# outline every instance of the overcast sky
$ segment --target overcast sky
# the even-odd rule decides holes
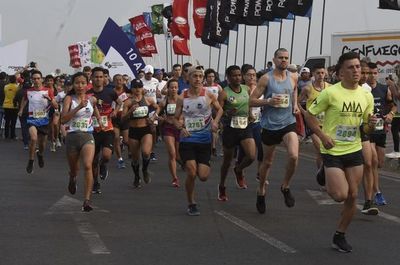
[[[37,1],[25,0],[1,0],[0,14],[2,18],[1,41],[0,45],[7,45],[26,38],[29,42],[28,61],[36,61],[44,73],[52,72],[56,68],[60,68],[65,72],[73,72],[69,65],[69,58],[67,46],[76,42],[88,40],[93,36],[99,35],[108,16],[121,25],[127,24],[129,18],[150,10],[150,5],[169,2],[165,0],[115,0],[111,1],[103,0],[41,0]],[[384,10],[377,9],[379,0],[326,0],[325,22],[324,29],[323,54],[329,54],[331,43],[330,35],[334,32],[345,32],[373,30],[398,29],[400,18],[400,11]],[[309,55],[319,55],[320,51],[322,5],[324,0],[314,0],[310,38]],[[255,27],[247,27],[246,43],[244,41],[244,26],[241,26],[239,32],[239,43],[236,64],[243,64],[244,43],[246,46],[244,62],[253,64],[255,45]],[[302,64],[304,60],[308,22],[307,18],[297,18],[293,54],[293,63]],[[208,67],[209,63],[209,48],[193,37],[191,43],[193,59]],[[256,68],[260,69],[264,66],[266,35],[267,27],[260,27],[256,51]],[[273,52],[278,47],[279,23],[271,23],[270,30],[267,59],[270,60]],[[163,67],[166,63],[165,48],[165,39],[161,36],[156,37],[159,54],[152,60],[147,62],[159,67],[160,61]],[[290,49],[292,26],[292,21],[284,21],[281,46]],[[235,59],[235,44],[236,34],[231,32],[228,59],[228,65],[233,64]],[[226,45],[221,50],[221,58],[219,72],[224,72],[226,53]],[[218,50],[213,48],[212,54],[211,67],[217,68]],[[184,61],[191,59],[185,56]],[[172,60],[176,63],[176,55]]]

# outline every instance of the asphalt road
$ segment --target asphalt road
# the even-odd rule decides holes
[[[102,185],[102,194],[93,196],[94,211],[89,213],[80,212],[83,195],[83,177],[79,178],[77,195],[70,195],[67,190],[67,167],[64,147],[55,153],[45,152],[45,168],[39,169],[36,164],[34,174],[28,175],[25,171],[27,153],[19,142],[0,140],[0,265],[27,264],[175,264],[195,265],[206,264],[289,264],[303,265],[322,264],[400,264],[399,240],[400,236],[400,176],[396,173],[386,173],[381,178],[381,188],[388,202],[381,210],[381,214],[375,217],[365,216],[358,211],[346,237],[355,250],[349,254],[342,254],[330,249],[331,241],[342,205],[334,203],[325,193],[321,192],[314,178],[315,166],[308,152],[301,154],[299,165],[291,186],[297,205],[290,209],[285,206],[279,189],[285,166],[285,152],[278,152],[273,166],[267,198],[267,212],[263,215],[258,214],[255,207],[256,194],[255,163],[246,172],[249,188],[241,191],[235,187],[233,172],[229,175],[227,184],[228,202],[217,202],[217,188],[221,158],[214,158],[212,162],[212,173],[207,183],[196,181],[196,197],[201,213],[197,218],[185,215],[187,206],[184,187],[177,189],[170,186],[165,148],[160,143],[156,149],[159,160],[151,163],[150,169],[154,174],[152,182],[140,189],[132,189],[133,174],[130,168],[118,170],[114,159],[109,163],[110,176]],[[185,172],[178,170],[182,183]],[[362,203],[362,191],[360,191],[360,206]]]

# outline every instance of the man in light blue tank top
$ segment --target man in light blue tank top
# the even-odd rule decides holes
[[[281,190],[287,207],[293,207],[296,202],[290,191],[289,187],[290,181],[294,174],[297,165],[299,144],[296,132],[296,123],[295,114],[299,112],[297,105],[297,75],[289,72],[287,69],[289,62],[289,53],[285,48],[280,48],[275,51],[273,60],[275,65],[275,69],[263,75],[260,79],[256,88],[250,96],[250,107],[263,107],[261,119],[263,150],[264,155],[262,163],[259,170],[260,179],[257,194],[257,201],[256,206],[259,213],[261,214],[265,213],[265,198],[266,190],[265,183],[270,170],[275,153],[275,147],[283,141],[287,150],[287,163],[285,176],[281,186]],[[258,99],[263,95],[264,99]]]

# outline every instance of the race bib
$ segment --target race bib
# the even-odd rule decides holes
[[[357,133],[357,130],[360,129],[356,126],[342,125],[338,125],[336,128],[336,140],[342,141],[351,142],[355,141]]]
[[[235,128],[241,129],[245,129],[247,127],[248,123],[248,117],[238,116],[233,116],[231,120],[231,122],[230,127]]]
[[[205,126],[205,121],[203,117],[198,117],[200,118],[185,118],[185,126],[188,131],[197,131],[203,129]]]
[[[218,91],[219,93],[218,88],[219,87],[210,87],[208,88],[208,92],[209,92],[216,96],[217,98],[218,96]]]
[[[381,118],[377,118],[377,122],[375,128],[376,131],[379,131],[384,129],[384,120]]]
[[[126,93],[122,93],[119,97],[119,98],[123,103],[127,98],[128,100],[128,97]]]
[[[176,108],[176,104],[167,104],[166,111],[168,115],[174,115],[175,113]]]
[[[48,113],[44,110],[34,110],[33,113],[33,118],[37,119],[40,118],[45,118],[47,114]]]
[[[276,106],[279,108],[285,108],[289,107],[289,105],[290,95],[288,94],[278,94],[274,93],[273,92],[272,97],[276,96],[280,96],[281,98],[281,103]]]
[[[90,125],[90,118],[82,118],[84,119],[79,119],[72,121],[70,128],[74,130],[81,131],[88,131],[88,129]]]
[[[101,120],[101,125],[102,123],[103,127],[107,127],[108,125],[108,120],[107,116],[100,116]],[[93,126],[96,127],[100,127],[99,123],[96,117],[93,117]]]
[[[133,117],[136,118],[142,118],[147,116],[148,114],[148,107],[146,106],[141,106],[137,108],[136,109],[132,114]]]
[[[255,120],[254,122],[259,122],[261,118],[261,113],[260,108],[253,108],[252,114]]]

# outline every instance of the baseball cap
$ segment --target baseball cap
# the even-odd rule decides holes
[[[307,67],[303,67],[300,72],[301,73],[310,73],[310,69]]]
[[[201,72],[204,76],[204,67],[202,66],[192,66],[188,68],[188,74],[189,76],[193,73],[196,72]]]
[[[130,84],[131,89],[139,88],[143,88],[143,84],[141,80],[139,79],[133,79],[131,82],[131,86]]]
[[[144,69],[143,69],[145,74],[150,73],[154,74],[154,70],[153,66],[149,65],[146,65]]]

